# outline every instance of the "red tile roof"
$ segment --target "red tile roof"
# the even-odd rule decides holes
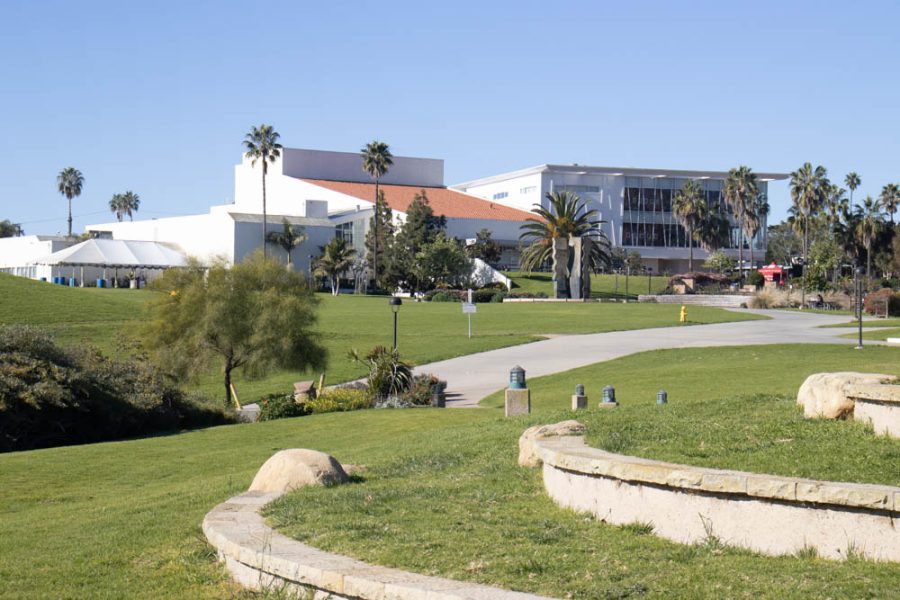
[[[446,188],[379,184],[379,189],[383,191],[385,200],[392,210],[406,212],[415,195],[424,189],[430,205],[436,215],[451,218],[487,219],[509,221],[523,221],[530,217],[536,217],[533,213],[513,208],[450,189]],[[309,183],[372,203],[374,198],[374,184],[311,179],[304,179]]]

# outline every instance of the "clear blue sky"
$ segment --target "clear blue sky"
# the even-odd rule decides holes
[[[112,194],[130,189],[142,196],[141,217],[196,213],[233,198],[233,165],[239,162],[243,135],[256,123],[273,123],[286,146],[354,152],[374,137],[388,142],[395,154],[444,158],[447,184],[547,162],[647,167],[725,169],[745,163],[758,171],[791,171],[807,160],[826,166],[834,180],[855,169],[864,181],[857,195],[877,194],[883,184],[900,178],[900,2],[470,2],[93,2],[4,0],[0,22],[0,118],[7,141],[0,167],[0,217],[22,223],[28,234],[65,232],[66,206],[55,188],[55,175],[65,166],[79,167],[86,179],[83,195],[74,202],[75,227],[113,219],[106,206]],[[789,202],[786,184],[771,189],[774,219],[783,218]]]

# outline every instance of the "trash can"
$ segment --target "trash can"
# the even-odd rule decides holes
[[[77,282],[75,278],[76,277],[71,277],[68,279],[68,283],[69,287],[75,287],[77,286]]]
[[[105,279],[101,278],[98,278],[96,282],[98,288],[104,288],[106,287],[106,283]]]

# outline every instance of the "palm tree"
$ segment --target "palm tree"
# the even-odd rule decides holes
[[[554,239],[559,238],[567,239],[571,237],[590,237],[592,241],[589,262],[591,270],[597,270],[609,261],[609,241],[599,227],[604,221],[593,219],[600,215],[595,209],[587,210],[584,204],[576,194],[565,191],[549,192],[546,197],[549,202],[549,209],[535,203],[532,211],[539,218],[528,218],[521,228],[520,240],[529,245],[521,254],[521,269],[529,271],[536,269],[551,259]]]
[[[129,220],[133,220],[133,213],[138,210],[140,203],[140,196],[130,191],[128,191],[123,194],[114,194],[109,203],[110,210],[116,215],[118,221],[121,222],[126,214],[129,218]]]
[[[756,174],[747,166],[730,169],[723,188],[723,195],[735,218],[738,226],[739,272],[743,279],[743,234],[747,226],[746,220],[751,212],[752,206],[759,194]]]
[[[846,175],[844,183],[850,191],[850,204],[852,207],[853,201],[853,193],[861,184],[861,179],[859,175],[855,172],[851,172]]]
[[[826,191],[825,196],[825,202],[824,206],[825,210],[824,217],[829,229],[829,232],[834,233],[835,229],[841,222],[842,215],[849,209],[849,205],[846,195],[846,190],[840,187],[836,184],[831,184]]]
[[[890,183],[883,186],[879,199],[881,206],[890,216],[890,221],[892,228],[894,224],[894,215],[900,203],[900,186],[895,183]]]
[[[866,274],[867,279],[870,279],[871,273],[871,247],[872,243],[879,232],[882,222],[882,215],[878,204],[871,196],[867,196],[862,205],[856,208],[856,225],[855,232],[858,239],[865,248],[867,257]]]
[[[790,188],[792,202],[795,209],[795,216],[803,233],[803,275],[805,280],[808,258],[809,222],[811,217],[821,208],[830,185],[825,167],[819,166],[813,168],[810,162],[806,162],[797,170],[791,173]],[[801,288],[801,306],[805,304],[805,284]]]
[[[373,222],[374,229],[373,244],[373,255],[372,268],[373,277],[377,282],[378,272],[377,266],[378,240],[379,196],[379,181],[388,171],[393,164],[392,155],[387,144],[374,139],[361,150],[362,162],[362,168],[375,182],[375,195],[374,210],[375,218]]]
[[[339,292],[339,281],[340,275],[352,266],[356,252],[347,241],[341,238],[333,238],[327,245],[319,247],[322,254],[316,261],[315,272],[316,276],[327,277],[331,284],[332,295],[337,296]]]
[[[267,234],[267,242],[281,247],[286,252],[287,258],[287,270],[292,271],[292,250],[308,239],[302,228],[295,230],[286,218],[282,218],[283,230],[280,232],[274,231]]]
[[[745,233],[749,241],[749,251],[750,255],[749,260],[751,269],[755,268],[753,253],[753,240],[759,231],[763,222],[769,213],[770,207],[765,194],[760,193],[751,201],[748,212],[746,213],[743,226]]]
[[[67,167],[60,172],[57,177],[57,181],[58,191],[68,199],[68,237],[72,237],[72,217],[71,202],[74,197],[80,196],[83,188],[84,178],[81,172],[73,167]]]
[[[688,271],[693,272],[693,249],[695,241],[700,241],[700,234],[704,224],[709,218],[709,208],[707,204],[704,191],[698,182],[694,180],[687,180],[672,202],[672,215],[685,231],[689,249],[689,260]]]
[[[245,136],[244,144],[247,156],[251,158],[251,166],[255,166],[258,159],[262,161],[262,203],[263,225],[263,245],[264,257],[266,253],[267,220],[266,209],[266,182],[267,166],[269,162],[274,163],[279,156],[282,145],[277,141],[280,136],[270,125],[263,124],[258,127],[252,127],[251,131]]]

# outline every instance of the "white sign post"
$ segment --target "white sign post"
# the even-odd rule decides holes
[[[476,313],[476,306],[473,301],[472,295],[473,293],[471,289],[469,289],[468,292],[467,302],[464,302],[462,306],[463,313],[467,315],[468,319],[468,338],[471,339],[472,335],[472,331],[471,318],[472,314]]]

